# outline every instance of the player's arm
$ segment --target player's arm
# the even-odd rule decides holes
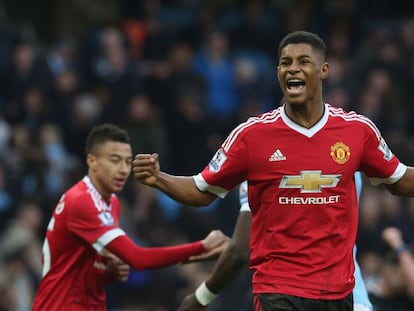
[[[392,184],[387,184],[386,186],[389,190],[392,193],[396,195],[413,196],[414,196],[414,168],[412,167],[407,167],[407,169],[404,175],[396,183]]]
[[[205,251],[210,251],[228,240],[228,237],[223,234],[220,230],[212,230],[206,238],[200,241],[173,246],[144,248],[137,245],[128,237],[126,235],[122,235],[116,238],[106,245],[105,248],[123,260],[136,270],[155,269],[164,267],[186,261],[191,256],[199,254]]]
[[[224,251],[229,245],[231,240],[229,239],[227,242],[223,243],[218,247],[212,250],[213,251],[205,252],[203,253],[198,255],[192,256],[185,262],[182,263],[191,263],[209,260],[218,259],[218,258]]]
[[[205,310],[205,306],[209,304],[215,296],[227,286],[241,271],[246,265],[249,259],[250,254],[249,245],[250,235],[251,213],[247,211],[242,211],[239,214],[235,228],[229,245],[220,256],[211,274],[207,280],[201,284],[194,294],[185,297],[178,311],[188,311]]]
[[[142,183],[149,186],[154,187],[160,190],[170,197],[177,201],[186,205],[197,206],[206,206],[213,202],[218,197],[212,193],[200,191],[197,187],[192,176],[176,176],[160,171],[160,167],[158,158],[158,154],[154,153],[155,154],[137,154],[133,162],[132,170],[135,178]]]
[[[210,276],[206,281],[206,285],[213,293],[218,293],[226,287],[239,273],[246,265],[249,260],[250,252],[249,244],[250,236],[251,212],[240,212],[237,221],[230,244],[225,250],[219,258]]]

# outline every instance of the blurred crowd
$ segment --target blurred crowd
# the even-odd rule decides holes
[[[34,1],[0,1],[0,311],[28,311],[41,274],[41,245],[48,220],[61,193],[86,173],[84,148],[86,134],[92,126],[105,122],[115,123],[127,129],[131,135],[133,152],[159,152],[163,170],[176,174],[189,175],[201,170],[233,127],[246,119],[279,105],[281,96],[276,78],[277,44],[288,31],[301,29],[316,32],[327,42],[330,74],[324,85],[325,100],[333,105],[356,111],[369,117],[375,122],[392,149],[405,164],[414,165],[414,68],[414,5],[407,1],[397,5],[384,0],[371,1],[343,0],[224,1],[180,0],[171,1],[153,0],[58,1],[39,1],[47,6],[40,16]],[[238,214],[238,192],[231,192],[227,198],[200,209],[182,206],[150,188],[141,186],[131,179],[120,196],[123,203],[123,228],[141,244],[148,246],[171,245],[201,238],[213,228],[219,228],[230,236]],[[390,226],[399,228],[406,244],[414,243],[414,199],[395,198],[382,188],[372,188],[365,179],[360,208],[360,225],[358,237],[358,256],[369,290],[376,294],[390,247],[380,238],[384,229]],[[154,311],[170,311],[205,278],[214,263],[209,262],[175,266],[157,271],[132,272],[128,282],[108,288],[109,310]],[[212,310],[251,310],[248,270],[211,305]],[[409,290],[399,283],[397,295]]]

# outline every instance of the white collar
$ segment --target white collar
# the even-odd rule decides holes
[[[285,103],[281,108],[281,115],[282,119],[287,126],[296,131],[310,138],[314,135],[324,127],[328,120],[329,113],[328,110],[328,104],[324,103],[324,111],[322,117],[310,128],[306,128],[296,123],[290,119],[287,115],[285,111]]]

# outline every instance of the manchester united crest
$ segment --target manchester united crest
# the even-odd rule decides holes
[[[346,163],[349,159],[351,154],[348,146],[341,142],[337,142],[329,149],[331,149],[330,154],[331,156],[334,161],[340,164],[342,164]]]

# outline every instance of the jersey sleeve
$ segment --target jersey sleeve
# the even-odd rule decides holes
[[[383,183],[390,184],[397,182],[405,173],[407,168],[406,165],[402,164],[397,157],[393,154],[391,150],[377,128],[370,122],[371,127],[367,127],[366,134],[366,140],[364,146],[364,150],[361,163],[361,168],[366,174],[371,184],[376,185]]]
[[[105,246],[117,237],[125,235],[125,233],[118,225],[118,216],[119,211],[116,210],[112,211],[101,210],[96,207],[88,195],[84,194],[73,199],[70,203],[70,209],[68,210],[67,221],[68,230],[72,232],[94,247],[97,252],[101,252]]]
[[[248,158],[249,158],[247,145],[245,141],[246,129],[246,124],[241,124],[233,130],[214,155],[209,163],[200,174],[194,176],[194,180],[200,191],[208,191],[215,194],[223,199],[231,189],[242,182],[242,181],[247,179],[248,163]]]
[[[179,263],[188,260],[188,257],[200,254],[205,250],[201,241],[172,246],[143,248],[137,245],[127,236],[122,236],[112,241],[107,245],[107,249],[111,252],[115,254],[137,270],[150,269],[156,269]]]

